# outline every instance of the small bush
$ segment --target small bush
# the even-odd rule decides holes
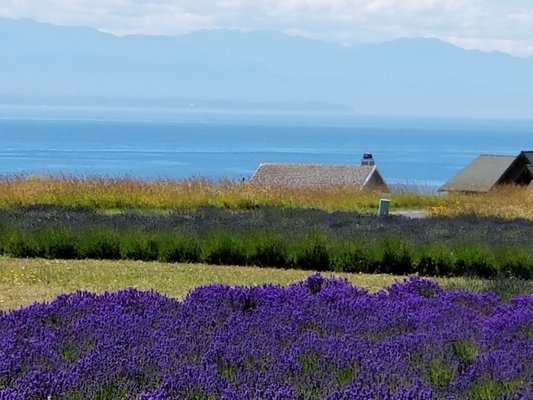
[[[507,248],[503,249],[499,249],[496,253],[496,257],[497,263],[500,267],[500,272],[505,275],[523,279],[533,279],[533,258],[530,252],[523,249],[510,249]]]
[[[102,228],[93,228],[83,231],[79,238],[79,253],[81,258],[98,259],[121,259],[121,252],[119,236],[115,231]]]
[[[302,239],[302,241],[296,244],[295,248],[294,261],[296,267],[308,270],[326,271],[330,270],[330,246],[326,237],[319,234],[310,234]]]
[[[418,260],[416,263],[416,268],[417,273],[427,276],[450,276],[454,275],[455,261],[455,257],[453,252],[449,247],[441,245],[431,245],[426,248],[419,249]]]
[[[245,247],[242,240],[238,236],[225,233],[216,233],[209,237],[205,245],[204,255],[203,255],[202,260],[208,264],[221,265],[246,265],[248,260]]]
[[[415,268],[412,251],[408,243],[402,240],[394,238],[389,238],[382,243],[382,255],[380,265],[379,272],[402,275],[414,272]]]
[[[277,267],[284,268],[290,266],[290,261],[288,251],[288,247],[286,242],[281,235],[276,235],[265,233],[261,233],[250,236],[247,241],[247,247],[249,247],[250,251],[248,258],[250,264],[262,267]]]
[[[36,235],[37,243],[44,253],[44,257],[50,259],[74,259],[79,258],[79,255],[77,247],[77,237],[75,237],[71,230],[62,226],[56,226],[39,231]]]
[[[159,246],[158,259],[163,262],[190,263],[195,263],[200,261],[201,257],[201,248],[197,237],[193,236],[177,235],[169,235],[160,239]]]
[[[456,249],[455,253],[456,259],[456,274],[461,275],[467,275],[488,278],[494,277],[498,274],[498,270],[493,252],[486,246],[477,243],[475,244],[466,244]]]
[[[123,259],[139,260],[146,261],[153,261],[158,259],[158,244],[154,237],[150,234],[145,232],[129,232],[120,237],[120,254]]]
[[[374,260],[372,260],[368,250],[368,247],[359,242],[351,241],[346,241],[348,242],[341,243],[335,246],[332,250],[331,266],[334,271],[341,272],[369,272]]]
[[[5,232],[4,249],[4,253],[9,256],[19,258],[25,258],[44,257],[44,252],[35,238],[35,234],[25,234],[19,230],[13,230],[9,232]]]
[[[9,229],[10,231],[9,227],[0,222],[0,254],[5,254],[6,250],[6,243],[8,235]]]

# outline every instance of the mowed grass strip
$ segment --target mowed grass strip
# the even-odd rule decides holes
[[[127,261],[16,259],[0,258],[0,309],[12,309],[27,305],[37,301],[48,301],[60,294],[81,290],[86,290],[95,292],[114,291],[128,287],[132,287],[144,290],[152,289],[170,296],[182,299],[192,288],[213,283],[248,286],[269,283],[284,285],[303,280],[313,272],[307,271],[235,266],[214,266],[202,264],[175,264],[155,262]],[[335,275],[349,277],[352,282],[372,290],[377,290],[394,282],[394,277],[386,275],[361,275],[337,274]]]
[[[214,266],[202,264],[174,264],[155,262],[127,261],[64,260],[22,259],[0,258],[0,309],[9,310],[29,305],[34,302],[49,301],[60,294],[83,290],[95,292],[114,291],[131,286],[143,290],[152,289],[172,297],[183,299],[189,291],[199,286],[217,283],[246,286],[258,285],[267,283],[284,285],[303,280],[313,272],[308,271],[235,266]],[[533,294],[533,282],[514,279],[487,280],[472,278],[435,278],[445,288],[460,288],[476,291],[496,291],[505,298],[515,294]],[[324,273],[325,276],[335,276],[345,278],[356,286],[362,287],[374,292],[404,278],[401,276],[374,274]]]

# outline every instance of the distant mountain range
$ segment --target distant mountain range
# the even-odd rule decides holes
[[[349,47],[264,31],[246,33],[230,30],[199,31],[178,37],[129,36],[119,37],[88,28],[63,27],[26,20],[0,19],[0,104],[51,104],[192,107],[275,109],[349,111],[357,114],[388,115],[530,118],[533,114],[533,58],[518,58],[506,54],[464,50],[435,39],[401,39],[380,44]]]

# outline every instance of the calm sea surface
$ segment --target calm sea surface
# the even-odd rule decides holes
[[[179,178],[196,177],[249,179],[260,162],[341,163],[359,163],[362,153],[372,153],[382,174],[388,182],[433,186],[442,184],[479,154],[517,154],[522,150],[533,150],[533,121],[492,121],[358,117],[344,115],[231,113],[200,111],[193,112],[57,109],[0,107],[0,175],[56,173],[81,175],[130,176],[148,178]]]

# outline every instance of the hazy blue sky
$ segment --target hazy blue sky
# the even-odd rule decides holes
[[[381,41],[402,37],[436,37],[463,47],[485,50],[499,50],[518,55],[533,55],[533,0],[185,0],[0,0],[0,16],[14,18],[31,18],[39,21],[67,25],[83,25],[118,34],[154,34],[177,35],[200,29],[231,28],[246,30],[277,30],[346,44]]]

